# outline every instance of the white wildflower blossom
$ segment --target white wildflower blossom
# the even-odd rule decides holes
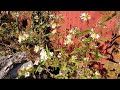
[[[83,59],[86,61],[88,61],[90,59],[87,57]]]
[[[45,49],[42,49],[40,53],[40,57],[41,61],[47,60],[48,59],[47,52],[46,53]]]
[[[71,36],[73,35],[69,34],[65,37],[69,40],[73,37]]]
[[[38,65],[40,60],[38,59],[40,58],[37,58],[34,63],[34,65]]]
[[[28,65],[26,68],[26,70],[30,70],[29,69],[33,67],[31,66],[33,65],[29,64]]]
[[[18,37],[18,41],[20,44],[22,40],[23,41],[26,40],[29,36],[29,34],[25,34],[21,35],[21,33]]]
[[[25,67],[23,66],[19,69],[23,71],[25,70]]]
[[[96,48],[98,48],[98,46],[93,46]]]
[[[30,72],[25,72],[25,77],[29,77],[30,76]]]
[[[57,25],[56,23],[52,23],[52,29],[55,29]]]
[[[76,32],[76,30],[74,29],[72,29],[68,32],[71,34],[75,34]]]
[[[55,16],[51,14],[52,15],[49,15],[50,18]]]
[[[19,15],[18,11],[17,13],[16,11],[16,17],[20,16]]]
[[[69,33],[66,37],[67,40],[64,40],[64,45],[71,44],[73,44],[73,41],[70,39],[72,39],[72,35],[70,34]]]
[[[82,20],[86,21],[90,19],[91,19],[91,16],[87,14],[89,13],[82,13],[80,17]]]
[[[92,35],[91,33],[91,37],[94,39],[96,39],[100,38],[99,34],[97,34],[93,33]]]
[[[23,36],[19,35],[18,37],[18,41],[20,44],[23,39]]]
[[[54,35],[57,31],[55,28],[51,33]]]
[[[35,45],[34,50],[36,53],[40,50],[40,47],[37,45]]]
[[[62,54],[60,53],[56,56],[59,58],[63,57],[62,56]]]
[[[45,48],[41,45],[39,48],[41,50]]]
[[[52,52],[50,52],[50,56],[53,56],[54,53]]]
[[[73,44],[73,42],[70,38],[69,40],[65,40],[64,43],[64,45]]]
[[[94,33],[94,28],[91,29],[92,33]]]
[[[95,75],[99,75],[101,74],[97,71],[96,70]]]
[[[39,19],[38,15],[37,14],[34,18],[37,23]]]
[[[17,76],[15,79],[19,79]]]
[[[82,38],[83,43],[85,40],[85,38]]]
[[[58,74],[61,76],[64,74],[61,72]]]
[[[29,34],[23,34],[23,35],[25,38],[26,40],[29,36]]]
[[[71,58],[72,60],[76,60],[77,58],[77,57],[73,55]]]

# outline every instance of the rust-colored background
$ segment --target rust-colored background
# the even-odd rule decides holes
[[[64,23],[62,23],[62,28],[61,26],[58,30],[59,33],[61,33],[65,30],[69,30],[74,27],[78,27],[80,30],[81,31],[90,29],[95,28],[96,28],[95,32],[98,33],[102,32],[103,33],[101,37],[100,38],[100,39],[111,38],[112,38],[112,33],[115,31],[116,27],[116,23],[117,19],[115,15],[112,19],[111,19],[105,23],[105,26],[100,26],[97,24],[107,16],[109,16],[115,12],[113,11],[110,12],[106,11],[59,11],[55,14],[57,15],[61,15],[64,16]],[[86,21],[81,20],[80,17],[81,13],[88,13],[91,17],[90,21],[89,19],[90,27],[88,27]],[[61,37],[56,43],[56,44],[61,46],[62,48],[63,44],[63,38]],[[100,44],[104,47],[101,48],[101,50],[104,54],[105,52],[104,50],[108,44],[102,43]],[[77,40],[74,40],[75,45],[76,44],[78,43]],[[104,59],[103,60],[104,62]]]

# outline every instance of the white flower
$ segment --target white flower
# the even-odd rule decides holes
[[[50,52],[50,56],[53,56],[54,53],[52,52]]]
[[[26,70],[29,70],[32,66],[30,63],[26,68]]]
[[[39,48],[41,50],[45,48],[41,45]]]
[[[61,71],[59,74],[60,76],[64,74],[62,73]]]
[[[85,39],[82,39],[83,43]]]
[[[94,39],[97,39],[101,37],[97,34],[93,33],[92,35],[91,33],[91,37]]]
[[[23,71],[25,70],[25,67],[23,66],[19,69]]]
[[[62,56],[60,52],[57,56],[59,58],[63,57]]]
[[[45,49],[42,49],[40,53],[40,57],[41,61],[49,59],[48,58],[47,54],[45,50]]]
[[[37,58],[34,63],[34,65],[38,65],[39,63],[39,58]]]
[[[29,77],[30,76],[30,72],[26,72],[25,75],[25,77]]]
[[[37,15],[33,18],[35,19],[39,19],[38,15]]]
[[[53,17],[55,16],[51,14],[50,16],[49,14],[49,17]]]
[[[29,36],[29,34],[23,34],[23,35],[26,40]]]
[[[73,37],[71,36],[73,35],[69,34],[65,37],[69,40]]]
[[[67,45],[67,43],[68,42],[64,41],[64,45]]]
[[[96,71],[95,74],[96,75],[100,75],[100,73]]]
[[[35,45],[34,50],[36,53],[40,50],[40,47],[37,45]]]
[[[18,41],[20,44],[22,40],[23,41],[26,40],[29,36],[29,34],[25,34],[21,35],[21,33],[18,37]]]
[[[67,40],[64,40],[64,45],[71,44],[73,44],[73,41],[70,39],[72,39],[72,35],[70,34],[69,34],[66,36]]]
[[[53,23],[52,25],[52,29],[55,29],[57,25],[55,24],[57,23]]]
[[[55,28],[51,33],[54,35],[57,31]]]
[[[72,60],[76,60],[77,58],[77,57],[73,55],[71,58]]]
[[[23,36],[19,35],[18,37],[18,41],[20,44],[23,39]]]
[[[91,76],[89,75],[86,77],[91,78]]]
[[[98,46],[95,46],[95,48],[98,48]]]
[[[89,59],[88,57],[83,59],[86,61],[90,60]]]
[[[64,43],[64,45],[71,44],[73,44],[73,42],[70,38],[69,40],[65,40]]]
[[[14,78],[17,79],[18,79],[18,77]]]
[[[82,13],[80,17],[82,19],[85,21],[86,21],[91,18],[90,14],[89,16],[88,13]]]
[[[17,18],[19,15],[19,13],[17,12],[15,14]]]
[[[94,33],[94,29],[92,27],[91,31]]]
[[[76,32],[76,30],[75,29],[71,29],[69,32],[71,33],[69,34],[75,34]]]
[[[39,19],[38,15],[37,14],[34,18],[37,23]]]

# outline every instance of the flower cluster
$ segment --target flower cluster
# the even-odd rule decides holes
[[[34,18],[36,23],[37,22],[39,21],[39,18],[37,14]]]
[[[18,37],[18,42],[20,43],[25,40],[29,37],[29,34],[24,33],[22,36],[21,33]]]
[[[52,34],[53,35],[58,31],[55,29],[51,32]]]
[[[82,20],[87,21],[92,18],[91,17],[88,13],[82,13],[80,17]]]
[[[72,38],[72,34],[68,34],[66,37],[66,40],[64,40],[64,45],[73,44]]]
[[[35,45],[34,50],[36,53],[40,50],[40,47],[37,45]]]
[[[24,75],[25,77],[29,77],[30,76],[30,72],[29,71],[33,66],[33,64],[29,63],[31,64],[29,64],[26,66],[23,65],[18,71],[18,75]]]
[[[56,56],[59,58],[63,57],[62,56],[62,54],[60,53]]]
[[[100,38],[99,34],[97,34],[95,33],[93,28],[91,29],[92,33],[91,31],[90,36],[91,37],[94,39],[99,39]]]
[[[71,34],[75,34],[76,32],[77,27],[74,29],[72,29],[68,32]]]
[[[44,61],[48,59],[52,56],[53,56],[53,52],[50,52],[50,57],[48,56],[46,50],[43,48],[40,53],[40,60],[43,61]]]

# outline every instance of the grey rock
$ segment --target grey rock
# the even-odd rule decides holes
[[[18,70],[23,67],[25,67],[26,68],[30,63],[32,67],[33,65],[32,61],[28,61],[28,62],[22,64],[22,63],[17,65],[16,67],[9,71],[9,72],[6,78],[4,79],[9,79],[7,78],[11,79],[15,79],[18,75]]]

